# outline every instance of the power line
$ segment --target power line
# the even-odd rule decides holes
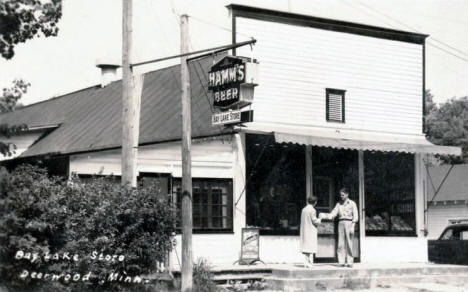
[[[175,6],[175,4],[173,0],[170,0],[171,8],[171,9],[173,13],[177,18],[177,23],[181,15],[178,12]]]
[[[372,7],[361,2],[362,1],[357,1],[357,3],[366,8],[373,11],[373,12],[378,14],[410,29],[420,33],[418,30],[400,21],[399,20],[387,15]],[[431,39],[465,56],[468,57],[468,53],[467,53],[456,48],[446,43],[435,38],[436,37],[429,36]],[[468,59],[466,59],[446,50],[446,49],[440,47],[433,44],[434,43],[428,43],[431,45],[447,53],[464,61],[468,62]]]
[[[343,3],[360,12],[372,17],[374,19],[380,21],[382,21],[390,27],[395,29],[399,29],[395,25],[389,22],[377,17],[374,15],[344,0],[342,0]],[[433,62],[437,65],[439,65],[459,76],[463,76],[462,74],[448,66],[443,62]],[[453,54],[439,47],[432,43],[429,43],[430,40],[428,40],[428,45],[432,46],[446,53],[447,54],[460,58],[464,61],[466,60],[464,58]],[[369,7],[366,7],[369,9],[376,12],[375,10]],[[400,24],[405,25],[407,28],[408,26],[402,23]],[[415,29],[411,28],[409,28],[413,30]]]
[[[169,43],[169,37],[167,35],[166,31],[164,30],[164,26],[162,26],[160,20],[159,22],[159,17],[156,17],[156,19],[162,29],[163,36],[166,41],[166,43]],[[174,71],[173,72],[173,67],[172,65],[169,69],[174,80],[174,81],[178,80],[178,79]],[[173,8],[173,13],[175,14],[176,13],[175,10],[174,12],[175,8]],[[181,85],[179,88],[179,91],[182,91]],[[175,20],[177,20],[176,23],[178,23],[178,19]],[[172,4],[172,1],[171,2]]]
[[[429,45],[430,45],[451,55],[458,58],[463,61],[468,62],[468,59],[464,58],[454,54],[453,53],[446,50],[432,43],[429,43]]]
[[[216,24],[212,22],[206,21],[192,15],[190,15],[191,18],[201,23],[202,23],[216,27],[222,30],[229,31],[227,32],[232,32],[232,29],[222,26],[218,24]]]
[[[367,12],[367,11],[361,9],[352,4],[347,2],[348,1],[342,0],[343,3],[360,12],[372,17],[374,19],[380,21],[382,21],[383,20],[379,18],[372,14]],[[396,27],[392,24],[386,21],[383,22],[394,29]]]
[[[192,15],[190,15],[191,18],[201,23],[202,23],[216,27],[222,30],[224,30],[232,33],[232,28],[228,28],[215,23],[204,20],[201,19]],[[238,31],[236,31],[236,35],[237,34],[241,35],[249,39],[253,39],[253,37],[246,34],[242,33]]]

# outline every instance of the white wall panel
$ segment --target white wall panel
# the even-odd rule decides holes
[[[36,132],[27,132],[22,134],[16,135],[14,135],[9,138],[2,137],[2,142],[8,144],[6,143],[11,143],[16,146],[16,149],[14,149],[14,153],[10,156],[5,156],[1,154],[0,155],[0,161],[10,159],[16,158],[17,157],[27,150],[30,146],[40,138],[44,133],[43,131],[40,131]]]
[[[232,234],[194,234],[192,238],[192,249],[194,262],[195,261],[200,258],[206,259],[211,265],[222,265],[231,264],[238,260],[240,255],[240,248],[241,242]],[[181,245],[182,247],[181,235],[176,235],[176,249],[171,254],[171,264],[174,269],[180,269],[179,263],[182,261],[181,254]]]
[[[192,142],[192,177],[219,178],[233,178],[233,234],[193,234],[193,250],[194,260],[200,257],[206,259],[213,264],[231,264],[239,258],[240,249],[241,231],[245,224],[245,147],[241,138],[241,134],[237,134],[232,137],[215,138],[202,141],[196,140]],[[181,177],[181,143],[165,143],[162,144],[140,147],[138,155],[138,171],[143,172],[170,173],[175,177]],[[98,173],[120,175],[121,171],[120,150],[111,150],[75,155],[70,158],[70,172],[75,172],[81,174],[94,174]],[[181,237],[176,236],[177,243],[176,250],[171,253],[171,265],[177,269],[181,254]]]
[[[368,236],[363,240],[361,240],[362,247],[361,251],[362,257],[362,262],[367,263],[384,263],[407,262],[428,262],[428,254],[427,239],[419,237],[372,237]]]
[[[252,53],[249,47],[237,48],[237,56],[252,56],[260,61],[260,84],[255,89],[255,96],[252,108],[255,112],[254,121],[306,126],[322,126],[336,128],[347,128],[418,135],[422,135],[422,90],[423,82],[422,45],[369,37],[314,28],[236,17],[236,31],[239,36],[249,35],[258,40]],[[326,122],[325,88],[333,88],[346,90],[345,101],[345,124],[330,123]]]
[[[430,206],[428,210],[428,239],[436,239],[440,236],[442,232],[449,224],[449,220],[454,219],[468,219],[468,205],[464,204],[450,204],[444,205],[441,202],[440,205]]]
[[[191,153],[192,157],[192,177],[218,178],[233,178],[233,166],[235,155],[231,137],[225,137],[223,141],[220,139],[202,142],[193,141]],[[140,147],[138,155],[138,172],[170,173],[175,177],[181,177],[181,148],[180,143],[166,143]],[[111,151],[102,151],[85,154],[81,154],[72,156],[70,162],[70,172],[75,172],[81,174],[94,174],[101,173],[105,175],[112,174],[117,175],[121,175],[121,163],[120,150],[113,150]]]

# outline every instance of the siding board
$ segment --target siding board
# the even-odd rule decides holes
[[[252,56],[260,62],[260,83],[255,90],[255,97],[252,108],[255,112],[255,121],[306,126],[321,126],[337,128],[347,128],[417,135],[422,135],[422,90],[423,82],[422,45],[313,28],[253,19],[238,16],[235,21],[238,35],[251,35],[258,41],[252,53],[249,47],[237,48],[237,55]],[[325,88],[334,88],[346,90],[345,110],[346,124],[328,123],[325,118]]]

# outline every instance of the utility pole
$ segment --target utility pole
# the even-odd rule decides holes
[[[132,0],[123,0],[122,27],[122,116],[122,151],[121,158],[122,184],[136,187],[137,165],[138,140],[140,105],[140,98],[142,83],[141,77],[134,81],[133,72],[130,61],[132,54]]]
[[[182,292],[192,292],[193,279],[192,247],[192,188],[191,165],[191,109],[190,86],[189,70],[188,69],[187,56],[181,56],[181,80],[182,95],[181,99],[182,103],[182,261],[181,274],[182,278],[181,289]],[[188,15],[182,15],[180,20],[181,42],[181,55],[188,53]]]

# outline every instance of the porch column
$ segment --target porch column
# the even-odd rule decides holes
[[[424,167],[423,154],[417,153],[414,155],[415,167],[415,201],[416,229],[416,233],[418,237],[425,237],[424,231],[425,227],[424,220],[425,200],[426,196],[425,192],[426,192],[425,188],[426,180],[426,172]]]
[[[306,161],[306,198],[312,195],[313,195],[313,183],[312,164],[312,146],[310,145],[306,145],[305,157]]]
[[[246,225],[246,186],[248,173],[247,175],[246,170],[246,160],[245,137],[245,133],[239,133],[234,135],[233,144],[234,163],[233,168],[233,229],[237,241],[237,237],[240,243],[241,231]]]
[[[359,184],[359,217],[360,245],[360,252],[361,262],[364,262],[364,258],[365,256],[363,252],[365,244],[365,192],[364,169],[364,153],[361,149],[358,152],[358,162]]]

